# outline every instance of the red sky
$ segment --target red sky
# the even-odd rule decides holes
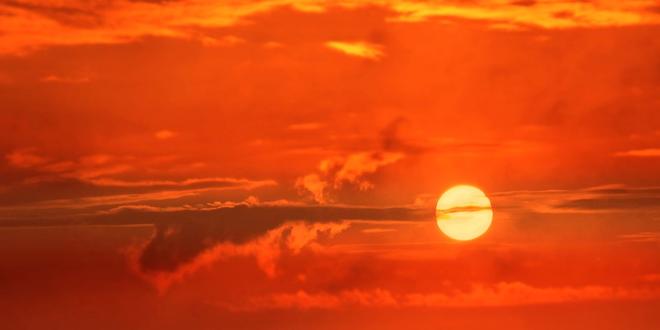
[[[6,329],[359,329],[657,329],[660,324],[660,71],[660,2],[647,0],[537,1],[368,1],[238,1],[192,0],[150,1],[0,0],[0,316]],[[443,191],[460,183],[480,187],[492,201],[494,217],[488,233],[472,241],[456,242],[442,234],[435,225],[435,203]]]

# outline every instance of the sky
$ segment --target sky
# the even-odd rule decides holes
[[[226,0],[0,0],[0,318],[6,329],[615,329],[658,329],[660,322],[660,80],[660,2],[652,0],[418,0]],[[459,183],[476,186],[489,197],[493,214],[490,230],[472,241],[456,241],[442,233],[435,222],[436,202],[443,192]]]

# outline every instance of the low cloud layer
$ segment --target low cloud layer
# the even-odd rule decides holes
[[[359,307],[366,308],[456,308],[497,307],[594,301],[623,300],[652,300],[660,297],[660,291],[655,288],[642,288],[634,289],[600,286],[562,287],[537,287],[519,282],[502,282],[491,286],[485,285],[473,285],[469,290],[440,293],[397,293],[384,289],[364,290],[356,289],[332,293],[322,292],[312,293],[301,290],[293,293],[281,293],[268,296],[253,298],[239,307],[229,307],[237,310],[288,309],[347,309]]]
[[[278,259],[282,253],[295,254],[306,248],[313,248],[318,246],[317,240],[322,237],[331,238],[348,228],[350,223],[344,222],[312,223],[298,222],[287,222],[276,226],[264,226],[261,235],[250,234],[235,227],[223,226],[159,226],[151,240],[143,247],[130,250],[129,255],[137,273],[153,284],[159,292],[164,293],[175,283],[224,258],[253,256],[260,269],[269,277],[277,276]]]
[[[591,213],[614,212],[624,212],[634,210],[644,210],[657,211],[660,206],[660,187],[635,187],[617,184],[607,185],[587,188],[570,190],[559,189],[555,190],[525,191],[502,192],[493,194],[492,199],[504,210],[520,210],[538,213]]]
[[[94,224],[121,225],[150,224],[154,226],[154,235],[146,244],[133,252],[139,272],[146,274],[151,278],[155,278],[159,287],[168,287],[174,281],[223,256],[238,255],[255,255],[266,273],[271,275],[275,273],[273,261],[260,253],[277,254],[277,247],[282,246],[290,250],[296,251],[314,241],[322,231],[332,236],[344,230],[349,225],[344,221],[353,220],[370,220],[382,222],[395,221],[413,221],[428,220],[433,214],[427,210],[400,208],[324,207],[318,206],[257,206],[238,205],[210,210],[189,210],[157,211],[126,209],[119,212],[91,217],[74,223],[90,225]],[[262,250],[258,247],[264,244],[271,246]],[[47,221],[40,224],[47,225]],[[288,242],[282,245],[282,241]]]

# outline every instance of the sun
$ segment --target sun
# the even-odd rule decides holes
[[[490,201],[483,191],[473,186],[465,185],[457,185],[444,192],[437,202],[436,211],[436,221],[439,228],[442,232],[451,238],[456,240],[465,241],[474,239],[484,234],[489,228],[492,222],[493,214]]]

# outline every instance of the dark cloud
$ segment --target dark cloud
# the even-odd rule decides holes
[[[611,198],[601,197],[599,198],[588,198],[572,200],[563,202],[556,206],[557,208],[564,209],[595,210],[629,209],[637,209],[660,208],[660,197],[648,197],[626,198]]]
[[[139,268],[145,272],[174,272],[181,266],[193,260],[202,253],[218,244],[225,242],[239,244],[247,242],[288,221],[298,220],[310,223],[319,222],[331,222],[343,220],[367,220],[396,221],[407,220],[411,221],[433,219],[432,210],[401,208],[322,207],[309,206],[241,206],[222,208],[211,210],[186,210],[166,212],[158,212],[129,209],[114,213],[81,218],[73,220],[58,219],[38,220],[8,220],[0,222],[0,227],[84,225],[126,225],[147,224],[154,225],[155,232],[153,237],[139,254]]]
[[[82,27],[89,27],[96,26],[102,23],[102,16],[92,10],[67,6],[52,6],[33,3],[29,2],[8,0],[10,1],[0,1],[0,5],[30,11],[56,21],[61,24]]]
[[[432,219],[432,213],[402,208],[379,209],[371,208],[309,207],[255,207],[239,206],[232,208],[227,208],[204,212],[179,212],[154,214],[154,222],[156,230],[154,237],[145,247],[139,259],[140,265],[143,271],[174,271],[181,265],[191,261],[201,253],[220,243],[227,242],[238,244],[244,243],[259,236],[289,220],[302,220],[308,222],[327,222],[351,219],[386,220],[409,220]],[[114,222],[118,219],[125,218],[129,214],[119,214],[100,221]]]
[[[497,210],[522,211],[529,211],[535,213],[569,213],[573,212],[577,214],[590,213],[599,214],[603,211],[641,210],[651,212],[657,212],[660,208],[660,188],[654,186],[646,187],[637,187],[614,184],[582,189],[567,190],[516,191],[495,193],[490,195]]]
[[[228,178],[206,178],[193,180],[175,181],[141,181],[129,182],[105,180],[82,180],[75,178],[53,178],[47,181],[31,184],[16,185],[0,192],[0,206],[13,206],[31,203],[37,203],[65,199],[71,199],[73,204],[79,203],[81,199],[97,197],[109,197],[130,194],[134,195],[154,193],[166,191],[173,192],[200,189],[239,189],[246,188],[253,184],[259,184],[255,181],[239,180]]]
[[[401,137],[401,133],[402,127],[407,121],[405,117],[400,116],[391,121],[380,133],[382,149],[386,151],[400,151],[409,154],[414,154],[423,152],[425,148],[417,145]]]
[[[628,187],[620,185],[610,185],[608,186],[595,187],[572,192],[563,192],[566,196],[563,200],[559,198],[559,202],[553,205],[553,208],[560,210],[595,211],[608,210],[627,210],[644,209],[652,211],[660,207],[660,189],[657,187]],[[559,195],[555,195],[555,199],[561,196],[561,192]]]

